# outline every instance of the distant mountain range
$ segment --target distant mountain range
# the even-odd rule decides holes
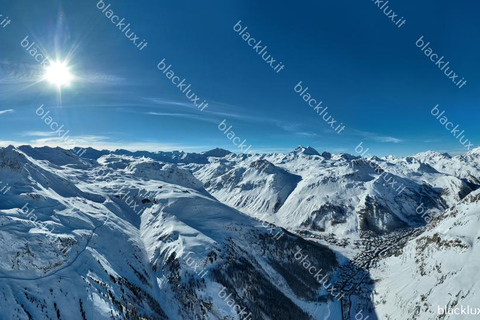
[[[453,315],[439,316],[438,309],[466,305],[479,308],[479,278],[474,271],[480,260],[480,147],[456,157],[430,151],[405,157],[363,158],[347,154],[332,154],[301,146],[289,153],[244,155],[217,148],[203,153],[130,151],[124,150],[109,151],[87,148],[80,158],[75,151],[48,147],[11,146],[0,149],[0,240],[4,248],[0,263],[0,319],[334,319],[464,319]]]

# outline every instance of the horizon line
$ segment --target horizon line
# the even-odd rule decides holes
[[[177,152],[188,154],[204,154],[216,150],[221,150],[229,152],[229,154],[240,155],[247,155],[251,156],[258,155],[269,155],[276,154],[287,155],[294,152],[299,148],[312,149],[320,156],[325,153],[332,155],[348,155],[356,157],[372,158],[370,157],[387,158],[391,157],[400,158],[404,158],[417,155],[422,153],[426,153],[430,152],[453,157],[464,155],[471,152],[480,151],[480,147],[475,148],[462,153],[443,152],[429,149],[424,151],[409,154],[405,156],[399,156],[392,154],[384,156],[380,156],[366,152],[354,154],[345,152],[331,152],[327,151],[319,152],[315,147],[299,145],[297,147],[287,152],[276,151],[270,152],[240,153],[236,153],[228,149],[220,147],[215,147],[207,150],[199,151],[190,151],[179,149],[162,150],[161,148],[153,150],[143,149],[128,149],[128,147],[112,147],[114,146],[98,148],[94,146],[79,146],[69,147],[58,145],[50,145],[46,144],[42,145],[34,145],[16,142],[8,142],[8,144],[3,144],[4,141],[0,141],[0,149],[4,149],[10,147],[17,149],[21,147],[30,147],[34,149],[47,148],[54,149],[59,148],[66,151],[70,151],[90,149],[95,151],[104,152],[106,151],[112,153],[120,151],[126,151],[132,153],[142,152],[146,153]],[[283,150],[287,150],[287,148],[283,148]],[[200,147],[194,147],[197,149]]]

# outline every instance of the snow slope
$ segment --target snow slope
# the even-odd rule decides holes
[[[480,192],[476,191],[446,211],[444,215],[434,220],[428,230],[409,242],[398,255],[386,258],[372,274],[376,282],[375,289],[375,299],[376,309],[379,319],[467,319],[476,317],[461,314],[442,316],[438,308],[442,309],[469,306],[473,309],[480,307],[480,295],[478,291],[480,284],[480,278],[478,274],[478,267],[480,263]]]
[[[341,155],[320,154],[312,148],[299,147],[287,155],[280,154],[262,155],[247,157],[231,155],[220,160],[216,159],[208,164],[200,166],[190,166],[197,178],[203,182],[206,189],[221,201],[255,217],[259,217],[290,229],[315,231],[343,236],[356,236],[363,231],[386,232],[402,228],[423,225],[427,222],[415,212],[421,204],[437,215],[471,191],[466,182],[454,176],[439,172],[432,167],[412,157],[397,159],[364,159],[345,154]]]
[[[312,263],[331,275],[338,263],[335,254],[328,248],[311,242],[254,219],[218,201],[202,188],[201,184],[188,170],[142,157],[107,154],[91,164],[81,159],[74,159],[71,164],[60,165],[58,158],[69,157],[68,151],[51,149],[28,150],[31,156],[10,146],[0,150],[0,176],[14,186],[10,192],[0,195],[0,238],[4,248],[0,262],[0,319],[215,319],[236,318],[236,313],[220,293],[223,287],[243,307],[247,308],[255,318],[274,319],[312,319],[326,308],[340,308],[338,304],[294,257],[299,248],[308,253]],[[88,168],[79,170],[77,163]]]
[[[480,223],[478,182],[479,148],[457,157],[430,152],[404,157],[362,158],[346,154],[320,153],[310,147],[299,147],[287,154],[239,155],[218,148],[204,153],[100,151],[89,148],[80,159],[74,152],[57,148],[10,147],[0,149],[0,185],[11,187],[0,194],[0,240],[4,248],[0,262],[0,319],[239,319],[238,310],[246,310],[255,319],[325,319],[342,320],[359,319],[358,311],[370,319],[438,319],[437,308],[465,305],[476,307],[478,280],[475,270],[480,258],[477,250]]]

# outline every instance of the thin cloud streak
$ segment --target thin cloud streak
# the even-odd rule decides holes
[[[12,113],[15,111],[12,109],[8,109],[6,110],[0,110],[0,115],[8,113]]]
[[[353,129],[349,130],[354,134],[377,142],[386,143],[395,143],[395,144],[403,142],[405,140],[390,136],[385,136],[374,133],[359,130]]]
[[[189,119],[193,120],[200,121],[208,122],[218,124],[219,122],[218,120],[211,118],[202,117],[198,115],[185,113],[176,113],[156,112],[145,112],[144,114],[156,116],[169,117],[176,117]]]

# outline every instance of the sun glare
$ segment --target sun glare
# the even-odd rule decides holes
[[[60,62],[51,62],[49,66],[47,67],[45,72],[44,79],[50,83],[55,85],[58,87],[65,87],[70,85],[73,79],[73,75],[70,73],[70,69],[65,62]]]

